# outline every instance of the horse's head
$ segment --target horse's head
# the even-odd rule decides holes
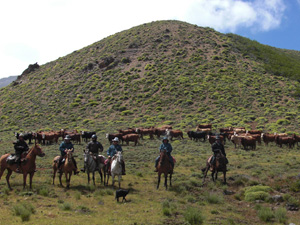
[[[160,159],[161,161],[165,160],[166,156],[167,158],[167,154],[166,150],[162,150],[164,151],[160,151]]]
[[[115,155],[115,160],[118,160],[116,161],[121,162],[123,160],[123,156],[121,151],[117,151],[117,153]]]
[[[44,153],[39,145],[35,144],[33,148],[31,150],[37,155],[41,157],[44,157],[45,155],[45,153]]]

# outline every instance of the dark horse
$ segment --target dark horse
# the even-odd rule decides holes
[[[34,174],[36,170],[36,163],[35,165],[36,156],[40,156],[41,157],[45,156],[45,152],[44,154],[42,150],[36,143],[28,152],[28,153],[23,161],[20,166],[21,173],[23,174],[23,188],[25,188],[26,184],[26,180],[28,173],[30,176],[30,189],[32,189],[32,181]],[[6,168],[8,172],[6,178],[9,189],[12,190],[11,185],[10,187],[9,179],[13,171],[16,172],[17,166],[17,164],[9,164],[7,163],[7,159],[11,154],[7,153],[9,154],[2,155],[0,159],[0,165],[1,163],[0,170],[0,180]]]
[[[170,175],[170,186],[172,186],[172,177],[173,169],[171,164],[169,160],[169,156],[167,155],[166,151],[161,151],[160,154],[160,159],[158,163],[157,169],[158,173],[158,178],[157,189],[159,188],[160,180],[162,172],[165,176],[165,181],[164,185],[167,190],[167,178],[169,173]]]
[[[204,172],[203,184],[204,182],[206,177],[209,170],[212,172],[212,178],[214,182],[215,182],[217,178],[218,172],[223,172],[223,179],[224,177],[223,183],[226,184],[226,173],[227,169],[226,162],[226,157],[222,154],[220,150],[216,153],[215,165],[211,165],[210,161],[211,157],[207,160],[206,166],[207,167],[201,170]]]

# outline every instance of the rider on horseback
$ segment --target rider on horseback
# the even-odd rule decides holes
[[[213,153],[214,153],[212,158],[211,159],[210,163],[213,165],[215,165],[216,161],[216,156],[219,151],[221,151],[221,153],[225,156],[226,160],[226,164],[228,163],[228,159],[227,161],[224,145],[221,142],[220,136],[218,134],[216,137],[216,141],[211,145]]]
[[[108,168],[110,167],[111,159],[117,152],[118,151],[122,152],[122,148],[119,144],[119,140],[118,137],[116,137],[112,140],[113,144],[108,148],[107,152],[108,158],[108,165],[107,169]],[[126,175],[125,170],[125,162],[123,161],[121,162],[122,166],[122,175]]]
[[[16,172],[21,172],[20,168],[21,162],[21,157],[22,153],[28,151],[29,148],[27,144],[24,139],[24,135],[22,133],[19,135],[19,139],[15,142],[14,143],[15,154],[16,156],[15,162],[17,163],[17,167]]]
[[[62,167],[61,169],[63,159],[66,155],[67,150],[72,150],[73,153],[74,151],[74,147],[70,140],[71,140],[71,137],[68,135],[66,135],[63,142],[60,144],[59,149],[61,153],[61,155],[59,159],[58,167],[59,173],[62,173]],[[76,168],[74,172],[75,175],[79,173],[79,171],[77,169],[77,165],[75,160],[72,156],[72,160],[75,167]]]
[[[167,137],[164,137],[162,141],[162,143],[159,148],[160,152],[166,150],[167,154],[169,158],[169,160],[172,166],[172,168],[174,168],[174,164],[173,157],[172,158],[171,153],[173,149]],[[156,168],[154,172],[159,172],[157,171],[157,167],[160,157],[161,156],[158,156],[155,161],[155,168]]]
[[[93,134],[92,137],[92,141],[89,142],[86,147],[86,150],[93,155],[94,160],[95,158],[96,166],[96,170],[100,169],[99,168],[99,152],[101,152],[103,151],[103,147],[101,143],[97,141],[97,137],[96,134]],[[80,170],[83,172],[85,172],[85,164],[83,169]]]

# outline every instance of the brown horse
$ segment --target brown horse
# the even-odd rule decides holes
[[[215,165],[211,165],[209,161],[210,161],[211,157],[207,160],[206,166],[207,167],[201,170],[204,172],[203,184],[207,175],[208,170],[209,170],[213,173],[211,175],[214,182],[215,182],[217,178],[218,172],[223,172],[223,183],[226,184],[226,173],[227,169],[226,162],[226,157],[222,154],[220,150],[216,153]]]
[[[23,175],[23,189],[24,187],[25,189],[27,176],[29,173],[30,177],[30,189],[32,189],[32,181],[34,174],[36,170],[36,163],[35,165],[36,156],[40,156],[41,157],[45,156],[45,155],[39,145],[35,144],[28,152],[28,153],[23,161],[20,166],[20,170]],[[13,164],[11,165],[7,163],[7,158],[10,156],[9,152],[8,154],[2,155],[0,159],[0,165],[1,163],[0,170],[0,180],[6,168],[8,172],[6,178],[9,189],[12,190],[11,186],[10,185],[9,179],[13,171],[16,172],[17,166],[17,164]]]
[[[170,186],[172,186],[172,177],[173,169],[171,164],[169,160],[169,158],[165,150],[160,152],[160,159],[158,163],[157,169],[158,173],[158,178],[157,189],[159,188],[160,180],[162,172],[165,176],[165,181],[164,185],[167,190],[167,178],[169,173],[170,175]]]
[[[68,149],[66,152],[64,165],[63,163],[62,168],[62,173],[59,174],[59,178],[60,184],[63,188],[61,177],[62,178],[63,173],[64,173],[66,178],[67,188],[71,187],[70,186],[70,182],[72,174],[73,171],[77,169],[76,168],[73,162],[72,155],[73,151],[72,149]],[[60,156],[56,156],[53,161],[53,186],[54,184],[55,176],[58,169],[58,164]]]

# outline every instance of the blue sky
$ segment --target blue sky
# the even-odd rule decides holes
[[[90,0],[13,0],[0,2],[0,58],[1,62],[0,73],[0,78],[21,74],[29,65],[37,62],[41,65],[66,55],[116,33],[149,22],[160,20],[179,20],[205,27],[210,27],[222,33],[234,33],[271,46],[300,51],[299,37],[300,33],[300,0],[180,0],[153,0],[149,1],[133,0],[112,0],[108,1]]]

